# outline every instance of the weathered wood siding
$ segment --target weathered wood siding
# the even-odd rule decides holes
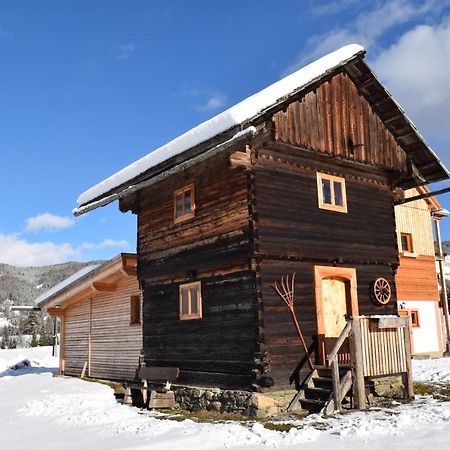
[[[277,161],[275,152],[275,158],[262,157],[258,159],[255,171],[255,189],[258,233],[257,250],[260,254],[275,256],[311,258],[322,261],[346,260],[388,264],[397,262],[396,241],[392,194],[388,186],[365,179],[347,176],[343,169],[334,169],[333,174],[346,178],[347,201],[348,213],[339,213],[318,208],[318,200],[316,175],[317,171],[329,172],[330,167],[317,165],[316,169],[291,165]],[[266,156],[270,150],[264,150]]]
[[[85,299],[66,308],[64,320],[64,338],[62,351],[64,355],[64,374],[75,376],[80,376],[85,362],[88,362],[89,354],[89,339],[90,317],[90,299]]]
[[[248,174],[243,170],[230,168],[225,155],[202,164],[180,176],[169,179],[152,189],[144,190],[139,197],[138,238],[138,274],[144,290],[144,347],[146,364],[156,366],[175,366],[181,369],[179,383],[251,388],[252,370],[257,343],[257,329],[253,274],[250,270],[251,234],[248,203]],[[179,320],[179,284],[200,281],[202,285],[203,318],[194,320]],[[196,208],[195,217],[174,225],[173,208],[173,191],[194,182]]]
[[[115,292],[102,293],[92,298],[91,333],[91,351],[89,375],[93,377],[116,380],[133,380],[138,366],[139,356],[142,349],[142,328],[141,324],[130,325],[130,296],[140,294],[137,281],[134,277],[129,277],[118,282]]]
[[[179,320],[179,283],[146,285],[144,304],[144,346],[147,364],[153,366],[173,366],[181,368],[179,383],[229,387],[250,388],[252,381],[251,372],[257,339],[253,289],[253,274],[247,271],[227,275],[210,277],[198,280],[202,282],[202,318],[197,320]]]
[[[269,146],[260,151],[256,165],[253,193],[257,216],[255,236],[256,257],[259,262],[257,272],[263,327],[261,346],[268,351],[271,375],[276,383],[273,389],[287,387],[291,381],[302,381],[309,371],[304,352],[288,310],[271,287],[284,274],[296,272],[295,300],[296,312],[307,343],[314,353],[317,342],[317,326],[314,271],[314,265],[331,265],[356,269],[359,314],[375,314],[392,313],[396,312],[394,273],[398,264],[392,194],[388,186],[367,178],[350,176],[341,168],[317,164],[315,168],[298,166],[289,160],[290,156],[271,151]],[[333,173],[346,179],[348,213],[341,213],[318,208],[316,170]],[[393,299],[385,306],[376,306],[370,296],[370,285],[377,277],[384,277],[389,281],[393,290]]]
[[[403,172],[406,168],[406,158],[405,153],[363,96],[358,91],[357,87],[345,73],[339,73],[326,82],[319,85],[314,91],[310,91],[300,99],[289,104],[286,109],[277,113],[273,117],[275,128],[275,139],[287,143],[308,149],[362,163],[384,167]]]
[[[112,292],[101,293],[68,306],[65,310],[63,347],[62,351],[64,356],[64,373],[68,375],[80,376],[85,362],[88,363],[86,374],[92,377],[116,380],[133,380],[137,369],[139,356],[142,348],[142,325],[130,325],[130,296],[140,294],[136,277],[127,277],[118,282],[116,290]]]
[[[140,194],[138,225],[138,277],[148,283],[153,281],[172,281],[178,279],[185,281],[188,272],[194,272],[198,274],[247,268],[250,249],[249,218],[247,200],[247,174],[241,170],[230,170],[225,159],[221,157],[200,165],[194,170],[186,171],[183,176],[173,177],[159,184],[156,188],[145,190]],[[196,211],[194,218],[174,224],[173,207],[173,191],[194,182]]]

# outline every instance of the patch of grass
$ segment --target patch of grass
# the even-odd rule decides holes
[[[83,377],[82,380],[90,382],[93,382],[109,386],[113,389],[115,394],[118,395],[124,395],[125,392],[124,385],[121,383],[108,380],[99,379],[87,377]]]
[[[414,394],[423,396],[426,395],[433,395],[436,391],[436,386],[434,385],[429,384],[421,382],[417,382],[415,383],[414,384]]]
[[[297,428],[299,427],[293,425],[293,424],[284,423],[280,423],[266,422],[267,423],[263,423],[264,428],[268,429],[269,430],[281,432],[288,432],[293,428]]]

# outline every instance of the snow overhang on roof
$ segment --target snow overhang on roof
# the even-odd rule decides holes
[[[89,265],[78,271],[39,296],[35,301],[38,307],[44,308],[57,307],[63,309],[68,301],[75,299],[79,300],[93,294],[97,289],[94,284],[99,282],[98,287],[105,287],[106,283],[112,286],[119,279],[129,275],[135,276],[137,255],[129,253],[122,253],[112,259],[100,264]]]
[[[147,172],[153,171],[148,177],[158,176],[157,168],[167,161],[193,148],[220,136],[229,133],[221,145],[243,139],[255,134],[256,130],[252,126],[252,121],[269,110],[344,66],[359,88],[368,99],[375,111],[383,118],[383,113],[389,122],[388,127],[401,146],[410,157],[414,165],[423,176],[423,180],[406,181],[405,188],[449,178],[449,173],[436,155],[426,143],[412,122],[363,61],[365,50],[361,45],[353,44],[341,48],[313,62],[253,95],[214,117],[204,122],[155,150],[82,193],[77,200],[79,207],[73,210],[75,215],[79,215],[123,197],[141,188]],[[378,97],[374,96],[373,92],[378,93]]]

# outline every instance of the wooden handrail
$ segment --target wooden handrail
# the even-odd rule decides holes
[[[345,340],[348,336],[351,330],[351,322],[349,321],[344,328],[337,339],[337,340],[333,349],[327,356],[327,360],[329,365],[334,360],[337,355],[338,352],[343,344]]]
[[[333,394],[334,408],[337,411],[341,412],[341,400],[342,402],[340,391],[340,382],[339,365],[337,356],[338,352],[352,329],[352,324],[349,320],[346,325],[338,337],[334,347],[332,351],[327,355],[327,359],[328,365],[331,365],[332,371]]]

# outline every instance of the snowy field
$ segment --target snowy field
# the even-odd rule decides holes
[[[33,449],[97,450],[108,449],[214,449],[221,448],[258,449],[262,448],[305,449],[415,449],[433,447],[433,449],[450,449],[450,402],[437,401],[430,396],[418,397],[412,404],[395,406],[388,409],[374,409],[366,413],[355,412],[334,418],[324,419],[317,415],[309,416],[306,420],[288,422],[294,426],[287,432],[271,431],[258,422],[233,422],[197,423],[191,420],[176,421],[165,418],[162,414],[149,412],[121,405],[116,402],[112,390],[107,386],[69,378],[53,377],[58,361],[51,357],[51,347],[22,350],[0,350],[0,450]],[[450,387],[450,357],[438,360],[414,361],[415,379],[426,382],[447,383]],[[17,367],[17,363],[27,358],[30,366]]]

